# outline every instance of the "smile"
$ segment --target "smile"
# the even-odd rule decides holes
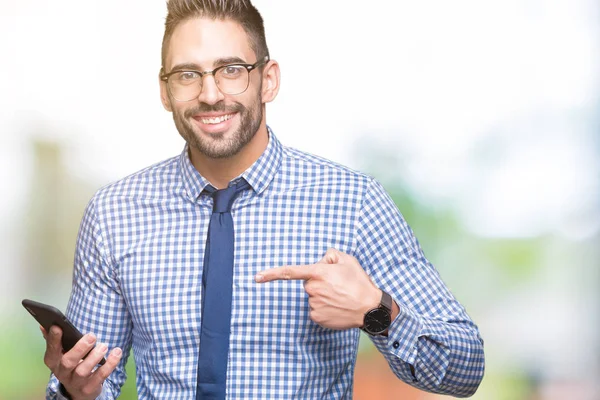
[[[222,116],[210,118],[200,118],[200,121],[205,124],[218,124],[227,120],[231,119],[236,114],[228,114]]]

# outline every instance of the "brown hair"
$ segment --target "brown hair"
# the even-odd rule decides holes
[[[256,8],[252,5],[250,0],[167,0],[167,6],[168,12],[165,24],[165,30],[162,43],[161,60],[163,68],[165,64],[169,41],[175,29],[179,24],[192,18],[204,17],[205,18],[225,20],[233,20],[241,25],[249,38],[251,48],[255,53],[257,60],[269,55],[268,49],[265,36],[264,23],[262,17]]]

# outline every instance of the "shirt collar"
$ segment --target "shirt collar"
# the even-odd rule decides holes
[[[281,144],[275,136],[271,129],[267,126],[269,137],[269,141],[267,147],[261,156],[245,171],[240,176],[246,180],[257,194],[262,193],[269,185],[275,176],[281,164],[282,154],[283,150]],[[179,158],[179,164],[185,190],[188,196],[195,201],[210,182],[198,172],[191,162],[189,155],[189,146],[186,144]]]

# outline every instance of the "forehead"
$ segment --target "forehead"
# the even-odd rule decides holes
[[[249,38],[240,24],[230,20],[216,20],[205,18],[193,18],[179,24],[175,29],[170,39],[165,64],[167,71],[174,65],[184,63],[195,63],[206,69],[212,69],[214,60],[234,57],[238,57],[248,62],[254,62],[254,52],[251,48]]]

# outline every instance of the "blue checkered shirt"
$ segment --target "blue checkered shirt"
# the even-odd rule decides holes
[[[327,160],[282,146],[271,130],[268,147],[258,160],[241,175],[252,187],[237,198],[231,210],[235,226],[235,254],[230,345],[227,372],[227,399],[351,399],[360,329],[336,331],[319,326],[310,320],[308,300],[301,281],[276,281],[265,284],[254,283],[255,273],[274,266],[313,264],[321,259],[329,247],[354,255],[378,287],[390,294],[399,306],[401,312],[391,325],[388,336],[370,337],[399,379],[424,390],[461,396],[472,394],[480,383],[484,368],[483,345],[476,326],[442,281],[438,273],[426,259],[414,235],[383,187],[373,178]],[[191,164],[186,147],[181,154],[100,189],[87,206],[80,228],[75,255],[72,291],[66,314],[82,332],[94,332],[100,341],[125,350],[120,365],[104,383],[101,399],[116,399],[126,378],[124,367],[131,347],[137,368],[136,380],[139,399],[195,399],[201,321],[202,279],[205,244],[213,199],[203,190],[209,183]],[[47,389],[47,399],[64,398],[57,392],[58,381],[52,376]]]

